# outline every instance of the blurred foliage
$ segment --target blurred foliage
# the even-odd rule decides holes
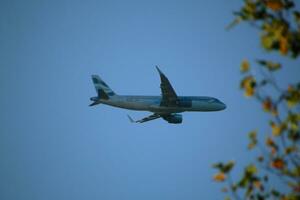
[[[294,1],[290,0],[244,0],[244,6],[238,11],[233,13],[236,17],[234,21],[227,27],[229,29],[241,22],[249,22],[253,27],[257,28],[260,32],[260,38],[261,44],[264,49],[268,51],[279,51],[281,55],[288,56],[294,58],[298,57],[300,53],[300,12],[295,9],[295,5]]]
[[[252,66],[248,60],[243,60],[240,67],[242,78],[240,83],[240,87],[244,92],[244,96],[257,100],[261,105],[263,111],[270,115],[270,121],[265,123],[270,127],[270,132],[262,135],[266,141],[260,141],[258,137],[258,130],[253,130],[248,134],[249,140],[248,149],[252,150],[256,149],[258,153],[257,159],[244,168],[242,175],[236,181],[231,178],[231,172],[234,168],[236,162],[230,161],[226,163],[220,162],[212,165],[218,172],[214,175],[213,180],[217,182],[221,182],[226,185],[221,191],[228,194],[224,199],[237,199],[264,200],[268,199],[283,200],[300,200],[300,89],[300,82],[291,84],[286,88],[282,89],[278,84],[274,77],[274,72],[280,77],[280,70],[284,67],[280,63],[268,60],[259,59],[255,61],[255,66]],[[230,28],[242,22],[246,22],[255,28],[259,30],[260,40],[262,48],[269,52],[279,52],[278,56],[287,57],[293,59],[297,59],[300,54],[300,14],[295,5],[296,1],[290,0],[244,0],[243,6],[239,11],[234,12],[235,20],[227,27]],[[253,68],[258,69],[260,76],[256,73],[253,73]],[[278,179],[275,185],[274,179]]]

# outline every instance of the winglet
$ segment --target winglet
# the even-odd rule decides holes
[[[92,103],[88,106],[94,106],[98,104],[99,104],[101,103],[96,101]]]
[[[160,70],[158,66],[156,66],[156,68],[159,73],[159,74],[163,74],[161,70]]]
[[[136,123],[136,121],[134,121],[128,114],[127,116],[128,118],[131,123]]]

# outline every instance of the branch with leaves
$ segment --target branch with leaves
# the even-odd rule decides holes
[[[255,61],[255,67],[252,66],[248,60],[242,61],[240,68],[241,73],[243,77],[240,83],[240,88],[243,90],[246,97],[254,99],[260,103],[263,111],[270,115],[269,127],[271,133],[262,135],[266,139],[260,142],[257,130],[251,131],[248,135],[249,139],[248,150],[257,149],[258,154],[257,159],[244,168],[244,172],[238,180],[232,180],[231,173],[235,164],[232,160],[226,163],[220,162],[212,166],[219,171],[212,178],[217,182],[223,182],[227,185],[221,190],[229,195],[225,199],[248,199],[263,200],[267,199],[290,200],[300,200],[300,92],[300,82],[291,84],[286,88],[281,88],[275,78],[275,73],[280,76],[280,71],[283,67],[280,63],[267,60],[260,59]],[[279,52],[281,56],[297,59],[300,54],[300,12],[296,10],[294,1],[290,0],[244,0],[244,5],[239,11],[234,13],[236,17],[234,21],[229,27],[230,28],[241,22],[247,22],[251,25],[259,30],[262,48],[270,52],[271,51]],[[274,178],[284,187],[279,187],[278,184],[273,184]],[[258,70],[260,76],[253,72],[253,70]]]

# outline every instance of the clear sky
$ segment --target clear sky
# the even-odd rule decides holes
[[[220,185],[213,182],[212,177],[215,172],[211,167],[212,163],[233,159],[242,166],[251,161],[251,154],[245,149],[248,143],[246,133],[257,127],[263,127],[267,118],[255,101],[246,100],[239,89],[239,64],[244,58],[255,59],[276,56],[267,54],[260,49],[257,32],[246,25],[239,26],[230,31],[225,31],[225,27],[233,20],[232,12],[240,7],[242,2],[238,0],[180,1],[144,1],[138,0],[116,1],[101,0],[87,1],[72,0],[48,1],[29,0],[25,1],[1,0],[0,5],[0,85],[1,91],[0,110],[0,200],[59,200],[68,199],[139,200],[151,200],[155,199],[172,200],[221,199]],[[160,79],[154,65],[159,65],[162,71],[167,75],[178,95],[200,95],[216,97],[227,104],[227,109],[221,112],[203,113],[184,113],[183,125],[171,125],[160,119],[143,124],[132,124],[127,120],[127,113],[137,120],[150,114],[147,112],[137,112],[109,107],[104,105],[89,107],[89,98],[96,95],[90,76],[98,73],[117,94],[150,95],[160,95]],[[293,66],[287,71],[283,71],[284,77],[281,81],[285,83],[298,76],[300,71]],[[280,60],[284,63],[291,64],[288,60]]]

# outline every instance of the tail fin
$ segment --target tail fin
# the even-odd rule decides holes
[[[110,96],[112,96],[116,95],[102,79],[97,75],[92,75],[92,79],[97,93],[99,98],[104,99],[109,99]]]

